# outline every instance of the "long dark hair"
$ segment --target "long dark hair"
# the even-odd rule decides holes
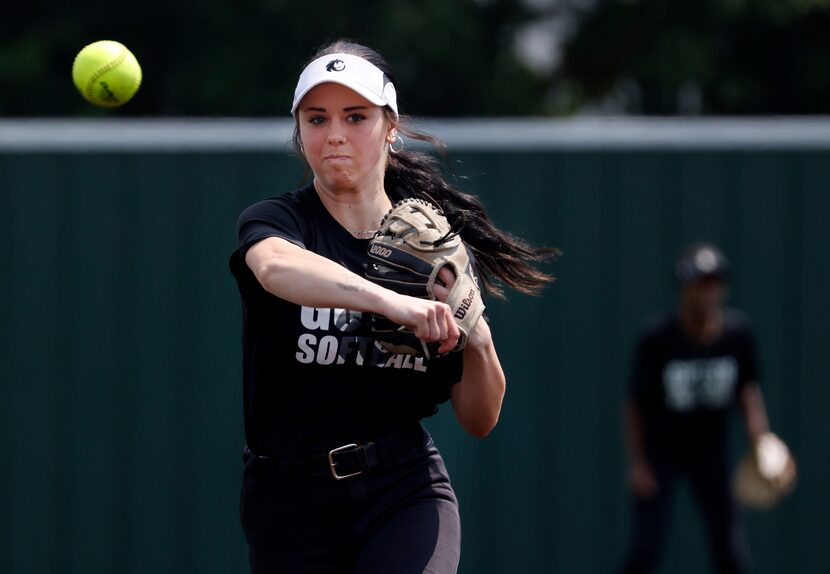
[[[532,246],[527,242],[495,227],[485,212],[483,204],[478,197],[457,190],[445,178],[439,161],[428,153],[403,151],[388,154],[384,185],[387,195],[394,201],[410,197],[424,199],[440,206],[451,225],[461,225],[461,237],[474,254],[483,290],[486,294],[503,299],[504,295],[500,282],[525,294],[538,294],[545,284],[554,280],[553,276],[538,269],[532,265],[558,256],[561,252],[556,248]],[[376,66],[397,86],[390,66],[379,53],[365,46],[346,40],[338,40],[319,49],[310,61],[329,54],[342,53],[361,57]],[[432,136],[414,130],[407,126],[406,118],[402,115],[396,120],[392,111],[386,108],[388,120],[396,125],[398,131],[409,138],[430,143],[446,162],[447,156],[444,144]],[[298,153],[303,156],[298,124],[294,126],[294,144]]]

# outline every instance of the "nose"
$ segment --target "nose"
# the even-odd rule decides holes
[[[345,136],[338,131],[330,133],[327,137],[327,140],[330,145],[340,145],[345,143]]]

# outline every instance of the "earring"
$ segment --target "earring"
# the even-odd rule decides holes
[[[303,143],[301,141],[299,144],[299,148],[301,155],[305,156],[305,152]]]
[[[389,143],[389,151],[394,154],[398,153],[402,151],[404,147],[404,142],[402,138],[398,135],[396,135],[395,139],[391,140],[393,141]],[[398,149],[394,149],[393,144],[400,139],[400,145]]]

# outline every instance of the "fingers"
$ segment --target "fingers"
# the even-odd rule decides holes
[[[453,350],[457,344],[460,336],[460,332],[456,323],[452,315],[452,309],[447,305],[443,305],[446,315],[446,332],[442,334],[442,342],[438,352],[441,354],[449,352]],[[446,300],[456,280],[456,276],[450,266],[446,265],[439,269],[437,277],[441,284],[436,283],[434,290],[437,298],[442,302]]]
[[[430,343],[441,342],[437,353],[442,354],[452,351],[456,346],[460,336],[460,332],[456,323],[452,316],[452,310],[447,304],[439,301],[427,300],[401,295],[394,306],[396,312],[388,315],[390,319],[402,325],[407,325],[420,340]]]
[[[456,277],[452,270],[449,266],[445,265],[438,272],[433,288],[436,298],[440,301],[445,301],[456,279]]]
[[[454,325],[449,306],[444,303],[429,301],[423,301],[424,308],[423,313],[419,313],[415,318],[414,329],[416,336],[426,341],[430,342],[447,339],[449,335],[451,324]]]
[[[441,285],[436,281],[433,287],[433,291],[435,295],[437,300],[442,302],[446,301],[449,294],[449,289]]]
[[[658,488],[656,483],[652,482],[644,482],[634,486],[634,492],[636,496],[640,498],[645,499],[651,498],[657,494]]]
[[[452,288],[456,278],[455,275],[450,267],[445,264],[438,272],[437,277],[441,282],[448,290]]]
[[[457,325],[452,317],[450,307],[444,303],[431,301],[421,301],[427,307],[424,315],[412,326],[416,336],[426,342],[441,342],[437,353],[441,354],[449,352],[456,347],[460,334]]]
[[[428,321],[428,339],[426,340],[433,341],[444,339],[446,332],[446,328],[444,322],[440,317],[441,314],[439,306],[434,313],[430,313]]]
[[[441,343],[438,350],[439,354],[447,353],[453,350],[457,344],[460,336],[460,332],[456,323],[452,316],[452,311],[446,304],[442,304],[445,309],[446,323],[446,331],[442,334]]]
[[[632,470],[630,481],[631,488],[635,496],[644,499],[650,498],[656,495],[659,490],[659,486],[654,476],[650,471],[640,467]]]

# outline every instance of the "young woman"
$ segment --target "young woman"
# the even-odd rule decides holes
[[[442,459],[420,422],[449,398],[461,427],[477,437],[486,436],[497,423],[506,384],[487,321],[479,320],[462,352],[452,352],[460,334],[446,303],[403,296],[364,279],[368,242],[395,200],[418,196],[441,205],[451,223],[464,214],[462,237],[474,254],[485,294],[501,296],[497,281],[524,292],[535,293],[551,278],[528,264],[554,255],[555,250],[535,248],[493,227],[476,198],[453,189],[429,155],[403,151],[401,134],[435,143],[431,137],[408,130],[398,114],[395,87],[389,66],[375,51],[343,40],[322,49],[300,75],[292,107],[296,147],[314,175],[311,186],[254,204],[241,215],[238,228],[240,246],[231,259],[244,307],[244,408],[247,445],[241,502],[241,513],[252,573],[302,572],[455,573],[461,552],[458,507]],[[371,333],[372,312],[411,328],[422,341],[439,343],[439,357],[429,358],[386,353],[376,344]],[[436,295],[444,300],[455,277],[444,268]]]

